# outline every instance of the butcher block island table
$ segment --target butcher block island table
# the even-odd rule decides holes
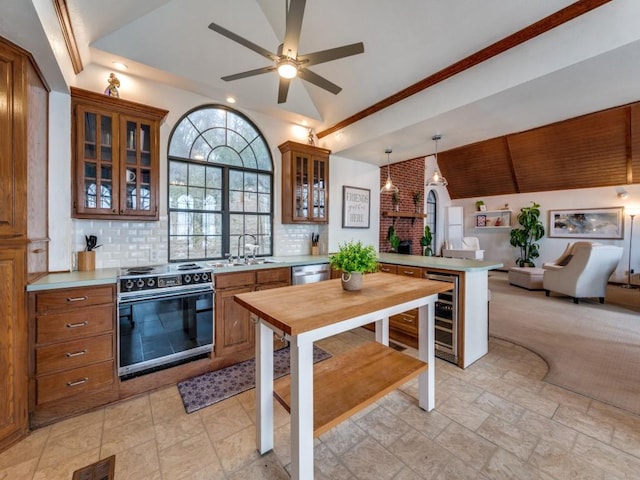
[[[313,439],[419,374],[419,406],[429,412],[434,406],[434,304],[438,293],[451,289],[451,284],[383,273],[365,275],[362,291],[343,291],[339,279],[312,284],[283,287],[272,290],[236,294],[234,300],[259,317],[256,325],[256,439],[259,452],[264,454],[273,448],[273,393],[291,412],[292,479],[313,479]],[[376,341],[313,365],[313,342],[362,326],[375,321]],[[419,360],[387,347],[389,316],[411,309],[418,308],[419,338]],[[273,331],[290,341],[291,375],[273,382]]]

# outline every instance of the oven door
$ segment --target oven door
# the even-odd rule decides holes
[[[128,378],[155,371],[209,355],[212,351],[214,334],[214,295],[211,285],[194,290],[166,292],[140,293],[130,296],[120,296],[118,303],[118,376]]]

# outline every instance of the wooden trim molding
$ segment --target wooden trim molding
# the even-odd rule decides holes
[[[331,127],[316,134],[319,139],[359,121],[407,98],[506,51],[553,29],[607,3],[612,0],[580,0],[572,4],[464,58],[404,89],[341,121]]]
[[[67,48],[74,71],[76,75],[83,71],[83,66],[78,46],[74,34],[66,0],[53,0],[53,3]]]

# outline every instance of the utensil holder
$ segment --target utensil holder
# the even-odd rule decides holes
[[[95,251],[79,251],[77,254],[77,261],[78,271],[91,271],[95,270]]]
[[[315,256],[319,255],[319,246],[312,246],[311,249],[311,255]]]

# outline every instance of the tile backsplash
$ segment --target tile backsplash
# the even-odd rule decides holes
[[[111,268],[166,263],[168,259],[168,219],[166,216],[155,222],[88,220],[73,220],[72,264],[75,271],[77,269],[76,252],[85,250],[85,236],[94,235],[98,237],[98,245],[102,245],[96,250],[96,268]],[[328,229],[326,225],[274,224],[274,256],[306,255],[311,253],[311,234],[317,232],[320,236],[319,245],[321,254],[327,254],[328,236]]]

